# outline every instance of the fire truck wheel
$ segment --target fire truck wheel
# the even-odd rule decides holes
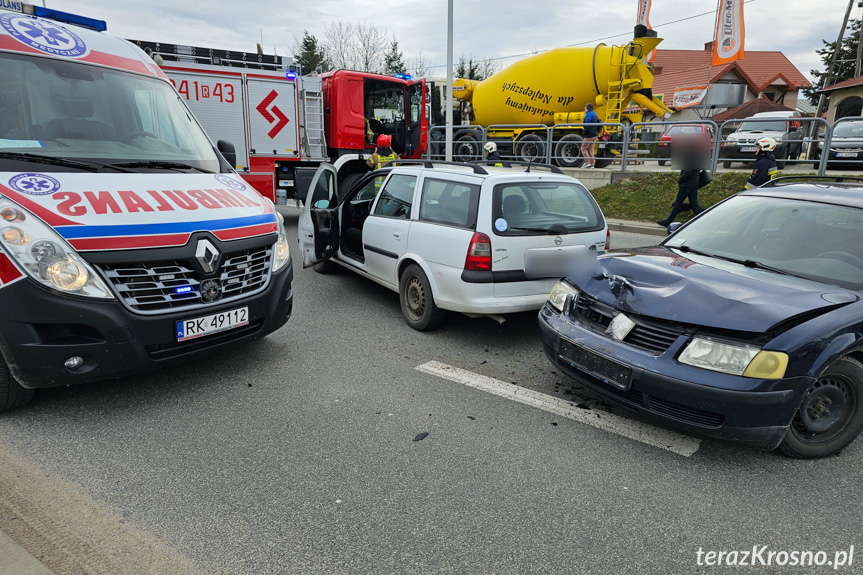
[[[339,182],[338,189],[338,194],[340,199],[345,197],[348,192],[353,188],[357,181],[361,178],[363,174],[359,173],[352,173],[347,175]]]
[[[23,388],[12,376],[4,360],[0,357],[0,412],[10,410],[24,405],[30,402],[34,398],[35,390]]]
[[[568,168],[579,167],[583,164],[584,159],[581,153],[581,146],[583,142],[582,138],[578,135],[574,134],[563,135],[555,146],[555,157],[556,161],[559,166]]]
[[[517,142],[516,149],[516,158],[518,161],[531,162],[542,162],[545,158],[545,144],[541,138],[534,134],[526,134]]]

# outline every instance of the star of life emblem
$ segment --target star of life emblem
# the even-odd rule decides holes
[[[59,181],[52,177],[43,174],[33,173],[23,173],[15,176],[9,180],[9,185],[12,189],[25,194],[38,196],[51,194],[59,189],[61,185]]]
[[[89,51],[83,40],[77,35],[65,28],[56,24],[24,15],[7,13],[0,16],[0,25],[13,37],[19,41],[41,52],[64,57],[80,57],[86,55]]]

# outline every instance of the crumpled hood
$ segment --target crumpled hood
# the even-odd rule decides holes
[[[232,174],[183,174],[75,173],[39,172],[21,173],[0,172],[0,193],[49,224],[78,251],[90,251],[166,247],[185,245],[192,233],[208,230],[219,239],[226,241],[275,233],[278,227],[272,205],[239,177]]]
[[[597,274],[571,278],[581,290],[605,303],[636,314],[707,327],[763,333],[779,322],[813,310],[835,308],[838,302],[849,303],[856,300],[856,295],[839,288],[718,261],[716,268],[711,264],[717,260],[694,256],[690,259],[667,248],[660,246],[633,250],[597,259]]]

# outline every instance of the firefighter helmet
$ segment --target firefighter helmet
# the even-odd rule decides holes
[[[767,152],[771,152],[775,150],[777,143],[773,138],[768,137],[764,137],[757,140],[756,143],[759,148],[763,151]]]
[[[377,143],[377,147],[389,147],[391,144],[392,138],[390,135],[382,134],[378,136]]]
[[[492,142],[489,142],[484,145],[484,149],[488,154],[495,152],[497,149],[496,143]]]

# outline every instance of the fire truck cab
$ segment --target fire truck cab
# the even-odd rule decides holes
[[[425,153],[428,133],[424,80],[413,80],[403,76],[389,76],[346,70],[321,73],[314,71],[304,75],[292,58],[137,40],[129,40],[152,55],[213,139],[232,143],[236,153],[234,165],[243,178],[261,194],[278,204],[302,200],[310,180],[321,163],[330,162],[335,166],[344,189],[368,169],[365,160],[373,153],[378,134],[392,135],[392,147],[402,158],[419,158]]]

